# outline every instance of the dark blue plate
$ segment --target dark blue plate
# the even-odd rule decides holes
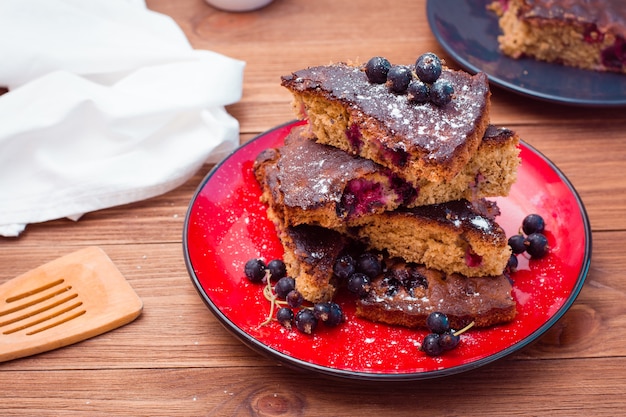
[[[445,51],[466,70],[473,73],[481,71],[487,74],[492,84],[526,96],[546,101],[579,106],[598,107],[614,107],[626,105],[626,75],[584,70],[537,61],[531,58],[513,59],[506,56],[499,51],[497,37],[500,33],[497,16],[485,8],[492,0],[427,0],[427,15],[431,29]]]

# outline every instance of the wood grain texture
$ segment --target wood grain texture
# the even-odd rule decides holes
[[[288,369],[244,346],[211,315],[190,281],[183,258],[182,233],[185,214],[196,189],[212,167],[207,164],[180,188],[152,199],[86,214],[78,222],[62,219],[29,226],[20,238],[0,238],[0,283],[65,254],[93,244],[103,248],[145,304],[142,315],[133,322],[106,334],[57,350],[0,364],[0,415],[13,416],[355,416],[405,415],[452,416],[622,416],[626,403],[623,392],[626,381],[626,262],[622,242],[626,241],[626,120],[623,109],[586,109],[543,103],[493,88],[491,122],[515,129],[523,139],[553,161],[574,185],[585,204],[593,231],[593,255],[586,284],[571,309],[541,338],[511,356],[471,372],[433,380],[387,384],[331,379]],[[412,63],[422,51],[435,51],[453,65],[431,34],[425,18],[425,0],[397,0],[390,7],[373,0],[338,1],[275,0],[269,7],[253,13],[225,13],[212,8],[201,0],[147,0],[151,9],[169,15],[180,25],[195,48],[212,50],[246,61],[242,100],[226,109],[240,121],[242,143],[275,126],[293,119],[290,94],[279,85],[280,76],[306,66],[385,55],[394,62]]]
[[[320,378],[275,366],[250,367],[171,369],[129,369],[124,372],[108,369],[85,372],[81,370],[33,371],[28,379],[63,380],[63,393],[59,396],[50,395],[50,388],[42,384],[33,385],[16,371],[4,371],[0,375],[4,387],[10,380],[13,388],[10,393],[0,391],[0,398],[8,415],[48,415],[52,409],[57,416],[89,415],[94,416],[126,415],[141,416],[345,416],[416,415],[443,416],[570,416],[574,415],[613,416],[623,403],[621,397],[624,379],[612,370],[625,365],[623,358],[572,360],[566,368],[558,361],[526,361],[504,360],[481,369],[449,378],[404,383],[378,384]],[[596,374],[603,374],[606,386],[598,386]],[[106,391],[102,389],[103,381],[109,382]]]

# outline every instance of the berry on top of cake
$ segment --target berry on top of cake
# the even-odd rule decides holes
[[[342,63],[307,68],[282,77],[282,84],[293,94],[295,111],[299,118],[306,119],[318,141],[371,160],[390,169],[410,182],[426,179],[433,181],[449,180],[459,173],[477,151],[489,123],[490,91],[487,76],[481,73],[475,75],[446,68],[434,54],[429,54],[429,60],[421,56],[414,65],[391,65],[385,58],[376,57],[361,66]]]
[[[626,2],[622,0],[499,0],[488,6],[500,16],[499,23],[502,33],[498,38],[501,51],[514,58],[531,57],[540,60],[591,70],[626,73]]]

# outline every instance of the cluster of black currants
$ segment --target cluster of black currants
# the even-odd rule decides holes
[[[391,92],[397,94],[406,94],[409,101],[417,104],[431,102],[438,106],[444,106],[452,100],[454,93],[454,89],[450,81],[440,78],[443,66],[439,57],[435,53],[427,52],[418,58],[413,68],[403,65],[391,65],[386,58],[378,56],[372,58],[365,64],[365,72],[370,82],[376,84],[386,84]]]
[[[382,263],[380,259],[375,253],[369,252],[365,252],[357,256],[346,253],[340,256],[336,261],[334,267],[334,275],[342,281],[347,283],[348,290],[360,297],[366,296],[371,289],[371,281],[382,272]]]
[[[326,302],[316,303],[311,307],[303,305],[305,301],[303,295],[295,288],[295,279],[287,275],[285,263],[279,259],[272,260],[266,264],[260,259],[253,258],[247,261],[244,268],[244,273],[248,280],[255,283],[265,282],[264,296],[271,302],[270,314],[266,323],[272,320],[274,308],[276,308],[275,319],[284,327],[290,330],[294,327],[301,332],[307,334],[312,334],[320,321],[326,325],[333,328],[345,320],[341,307],[335,302]]]
[[[340,305],[332,301],[315,303],[312,307],[302,307],[303,300],[301,295],[295,289],[295,281],[293,278],[285,277],[280,279],[274,287],[276,296],[279,300],[284,299],[288,306],[280,306],[276,313],[276,320],[284,327],[289,330],[294,327],[299,331],[306,334],[312,334],[315,330],[320,322],[329,327],[335,327],[344,321],[344,316],[343,311]],[[294,292],[298,293],[298,298],[294,301],[293,294]]]
[[[446,314],[439,312],[434,312],[429,314],[426,323],[427,327],[431,333],[425,336],[420,349],[429,356],[438,356],[445,352],[453,349],[457,347],[460,341],[460,335],[473,326],[473,322],[461,330],[457,331],[450,328],[449,320]]]
[[[545,221],[539,214],[530,214],[523,219],[522,225],[519,233],[508,238],[508,243],[512,250],[512,254],[507,265],[507,271],[511,273],[516,271],[518,264],[517,255],[521,254],[525,252],[529,255],[531,259],[539,259],[544,257],[549,251],[548,239],[545,235]]]

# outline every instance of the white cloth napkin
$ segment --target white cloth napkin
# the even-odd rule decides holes
[[[66,217],[77,219],[84,213],[140,200],[164,193],[182,184],[206,162],[217,162],[238,145],[239,124],[223,107],[241,99],[244,62],[205,50],[194,50],[177,24],[167,16],[148,10],[141,0],[0,0],[0,86],[9,87],[9,92],[0,96],[0,236],[18,236],[28,224]]]

